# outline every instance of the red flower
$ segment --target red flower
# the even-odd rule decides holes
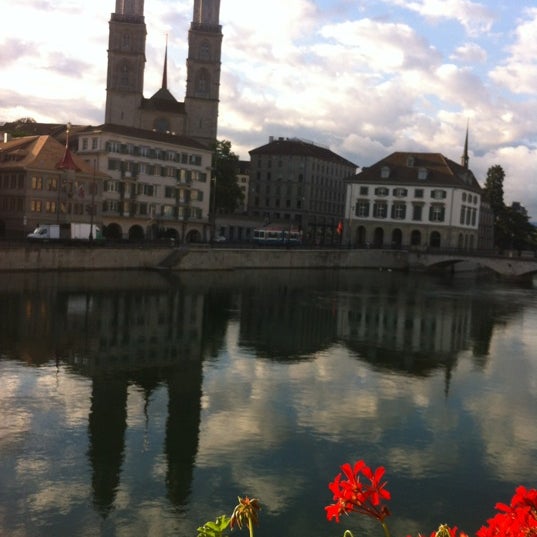
[[[382,502],[391,498],[389,491],[385,489],[386,483],[381,481],[385,471],[383,467],[378,468],[373,472],[362,459],[354,463],[353,468],[348,462],[340,467],[342,471],[328,486],[332,493],[335,503],[325,507],[328,520],[334,519],[338,522],[341,515],[355,511],[375,518],[382,522],[389,514],[389,510]],[[370,483],[364,483],[359,479],[364,476]],[[342,472],[347,479],[342,479]]]
[[[537,489],[526,489],[525,487],[519,486],[516,490],[509,505],[501,503],[496,504],[496,508],[499,512],[493,517],[487,521],[487,525],[480,528],[477,532],[477,537],[537,537]]]

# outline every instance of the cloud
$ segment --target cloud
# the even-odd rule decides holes
[[[499,66],[493,69],[490,74],[491,79],[515,94],[526,93],[534,95],[537,85],[537,8],[526,9],[527,20],[521,21],[515,30],[516,42],[508,48],[509,52],[509,57]]]
[[[475,43],[466,43],[456,48],[453,54],[451,54],[450,59],[461,62],[467,64],[481,64],[487,61],[487,51]]]
[[[491,9],[485,5],[467,0],[419,0],[415,1],[397,0],[387,0],[388,2],[415,12],[427,19],[434,22],[444,20],[454,20],[463,26],[469,35],[479,35],[483,33],[488,33],[491,29],[495,20],[495,16]]]
[[[4,68],[13,63],[22,59],[34,56],[36,48],[36,43],[24,41],[17,38],[7,38],[0,45],[0,67]]]

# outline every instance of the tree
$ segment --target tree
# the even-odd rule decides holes
[[[505,177],[505,173],[503,169],[500,165],[495,165],[489,168],[483,190],[483,196],[485,200],[489,202],[494,215],[494,236],[496,246],[502,249],[515,249],[519,250],[528,249],[534,249],[537,245],[537,230],[530,222],[527,213],[512,205],[511,207],[505,205],[504,198],[503,184]]]
[[[495,216],[495,218],[499,217],[501,213],[505,208],[504,201],[503,183],[505,178],[505,173],[503,169],[500,165],[494,165],[488,169],[485,184],[483,190],[483,197],[488,201]]]
[[[216,213],[232,213],[238,208],[244,197],[237,180],[238,163],[239,158],[231,149],[231,142],[227,140],[217,140],[215,146],[214,161],[213,165],[215,182],[212,186],[212,188],[216,187],[216,191],[213,192],[212,203],[212,210],[216,209]]]

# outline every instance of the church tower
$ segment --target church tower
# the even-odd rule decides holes
[[[144,19],[144,0],[116,0],[116,7],[109,23],[109,39],[105,123],[132,127],[159,132],[188,136],[207,146],[215,142],[217,134],[221,61],[222,30],[219,22],[220,0],[194,0],[193,18],[188,35],[187,82],[185,102],[178,102],[167,87],[167,45],[165,53],[162,86],[151,98],[144,98],[143,93],[145,58],[146,25]]]
[[[217,132],[221,62],[222,28],[219,23],[220,0],[194,0],[193,20],[189,32],[189,49],[187,61],[187,84],[185,102],[185,110],[187,119],[186,134],[207,144],[211,144],[216,140]]]
[[[144,19],[144,0],[116,0],[115,12],[111,14],[109,25],[108,63],[106,97],[105,122],[118,125],[135,126],[138,122],[139,109],[143,98],[144,70],[146,58],[145,57],[146,27]]]

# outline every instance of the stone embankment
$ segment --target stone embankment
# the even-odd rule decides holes
[[[221,270],[268,268],[365,268],[404,270],[408,269],[408,255],[405,251],[388,250],[261,248],[244,248],[197,246],[164,247],[160,246],[92,246],[87,244],[74,246],[50,244],[26,244],[0,247],[0,271],[103,270],[153,270],[176,271]]]

